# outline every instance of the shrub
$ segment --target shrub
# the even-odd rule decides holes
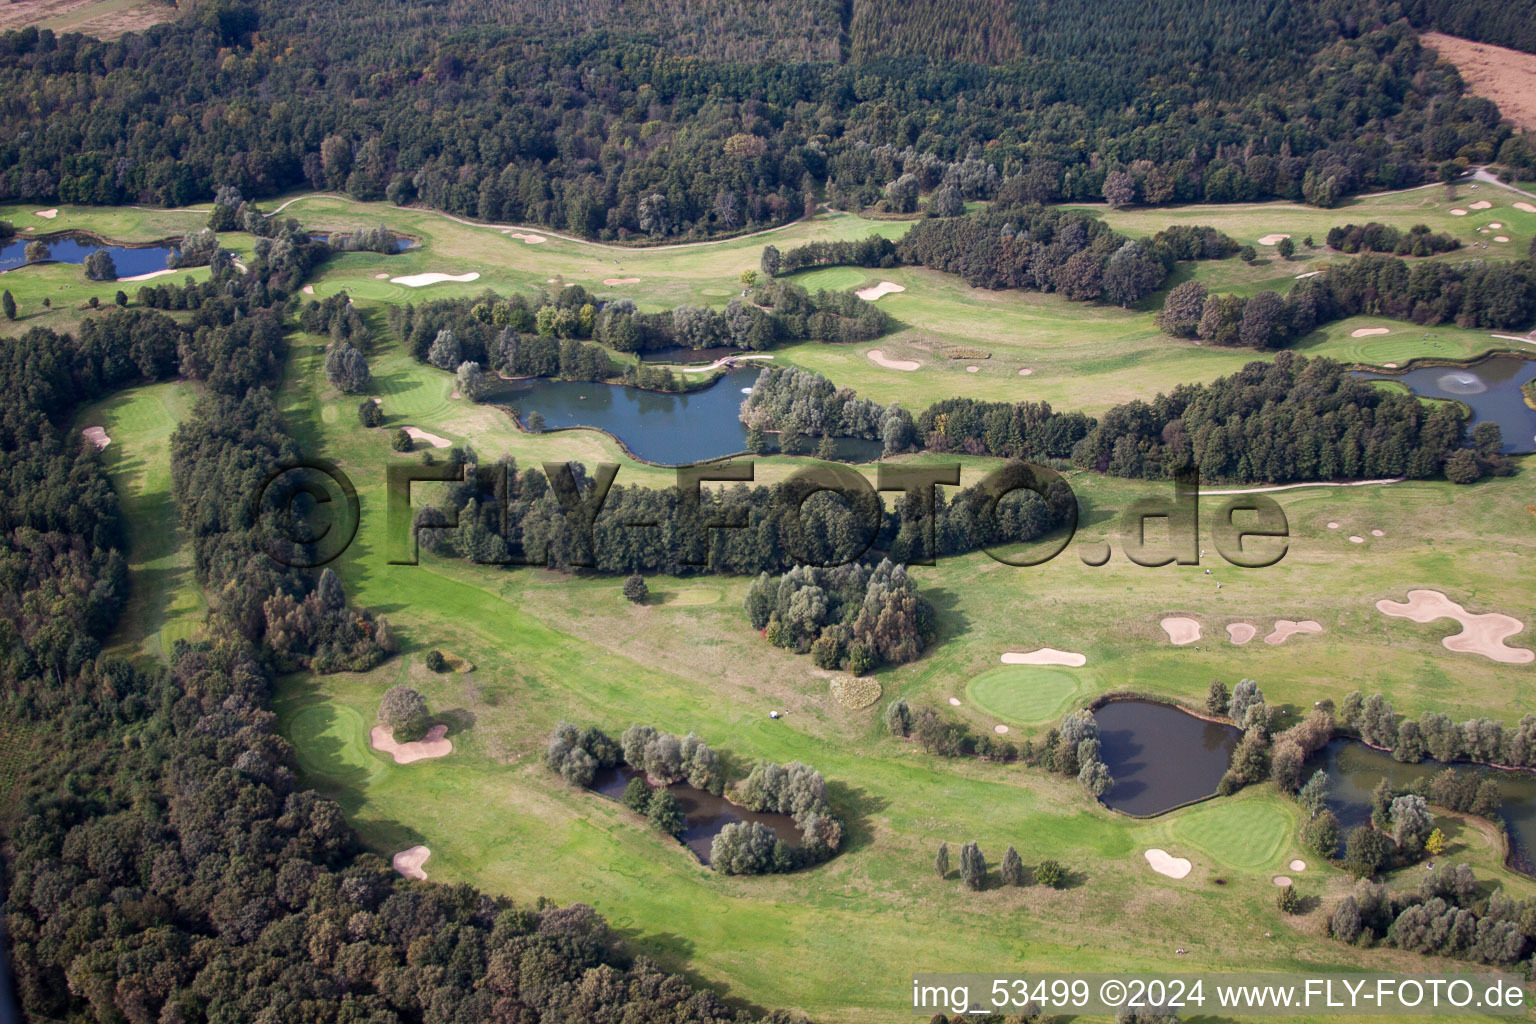
[[[421,738],[426,732],[429,722],[429,709],[424,699],[416,690],[398,684],[386,691],[382,698],[378,712],[378,721],[391,730],[397,742],[410,742]]]
[[[985,886],[986,864],[985,859],[976,842],[972,841],[962,845],[960,861],[960,872],[963,883],[971,890],[980,890]]]
[[[621,797],[621,803],[630,810],[638,814],[646,814],[651,804],[651,790],[643,778],[637,776],[630,779]]]
[[[884,714],[884,722],[890,735],[905,737],[910,734],[912,723],[912,715],[910,707],[905,699],[898,698],[887,704]]]
[[[1026,870],[1015,848],[1011,844],[1006,850],[1001,864],[1000,873],[1001,879],[1004,884],[1012,886],[1023,886],[1027,884]]]
[[[668,790],[660,789],[651,797],[647,810],[647,816],[654,827],[670,835],[677,836],[683,831],[685,823],[682,809],[675,797]]]
[[[1054,888],[1059,889],[1063,887],[1067,880],[1067,872],[1059,862],[1053,859],[1048,859],[1041,862],[1035,869],[1035,879],[1037,883]]]
[[[396,430],[391,439],[391,446],[394,451],[399,452],[411,452],[415,446],[412,437],[402,428]]]
[[[425,657],[425,665],[431,672],[440,673],[447,671],[448,665],[445,657],[442,652],[436,649],[431,649]]]
[[[648,596],[648,587],[644,578],[640,574],[636,573],[628,576],[624,581],[622,590],[625,597],[633,603],[638,604],[644,603]]]
[[[367,428],[379,427],[383,421],[383,415],[379,404],[370,399],[360,404],[358,413],[360,423]]]
[[[1291,915],[1300,913],[1302,900],[1293,885],[1279,887],[1276,899],[1276,905],[1281,912]]]

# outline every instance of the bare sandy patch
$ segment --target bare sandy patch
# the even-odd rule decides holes
[[[176,269],[164,269],[127,277],[119,278],[119,282],[136,282],[176,274]]]
[[[1536,206],[1528,202],[1521,201],[1513,203],[1513,208],[1523,212],[1536,214]]]
[[[1290,862],[1288,866],[1289,870],[1300,873],[1299,872],[1305,871],[1307,866],[1304,860],[1296,859]]]
[[[1046,647],[1032,651],[1019,653],[1008,652],[1001,655],[1001,663],[1009,665],[1023,665],[1081,667],[1086,664],[1086,656],[1080,653],[1059,650]]]
[[[404,743],[395,742],[390,728],[380,725],[371,729],[370,742],[374,749],[392,755],[397,764],[408,764],[421,760],[441,758],[452,752],[452,742],[446,738],[447,725],[437,725],[430,728],[422,740]]]
[[[1005,734],[1009,732],[1009,727],[1002,724],[998,724],[993,727],[996,734]]]
[[[1247,623],[1232,623],[1226,627],[1230,642],[1236,645],[1244,645],[1254,638],[1257,631],[1255,626]]]
[[[1442,644],[1453,652],[1478,654],[1504,664],[1526,664],[1536,661],[1536,653],[1529,649],[1508,647],[1504,641],[1524,630],[1525,624],[1519,619],[1500,613],[1473,614],[1438,590],[1409,590],[1407,603],[1384,600],[1376,602],[1377,609],[1387,615],[1424,623],[1441,618],[1451,618],[1462,624],[1461,632],[1443,639]]]
[[[1505,118],[1529,131],[1536,128],[1536,56],[1517,50],[1480,43],[1436,32],[1420,33],[1420,42],[1435,49],[1441,56],[1453,64],[1474,93],[1493,101]]]
[[[911,360],[891,359],[884,356],[881,350],[873,349],[866,353],[869,359],[878,365],[888,369],[903,371],[915,371],[922,365],[917,361]]]
[[[624,278],[605,278],[603,282],[605,285],[614,286],[639,283],[641,279],[637,277],[628,277]]]
[[[1166,617],[1161,620],[1160,625],[1167,634],[1171,643],[1178,646],[1189,644],[1201,639],[1201,627],[1197,620],[1186,617]]]
[[[34,215],[44,219],[55,219],[60,211],[56,208],[52,209],[36,211],[35,210]]]
[[[1486,200],[1480,200],[1470,204],[1468,209],[1475,210],[1483,210],[1492,208],[1493,204]]]
[[[446,282],[467,283],[478,280],[480,276],[478,272],[472,272],[460,275],[453,275],[435,272],[390,278],[390,283],[411,287],[423,287],[433,284]]]
[[[1456,208],[1449,211],[1450,215],[1459,217],[1468,215],[1468,210]]]
[[[1351,332],[1351,338],[1357,338],[1390,334],[1390,328],[1360,328]]]
[[[546,237],[539,235],[508,230],[503,233],[513,238],[519,239],[529,245],[543,243],[547,241]]]
[[[875,301],[887,294],[904,292],[906,290],[903,286],[887,281],[883,281],[873,286],[858,290],[854,293],[859,298],[866,301]]]
[[[98,426],[90,426],[82,429],[82,435],[95,446],[98,450],[103,449],[110,444],[110,438],[102,427]]]
[[[451,446],[451,442],[438,435],[413,427],[408,426],[403,428],[413,440],[429,443],[436,448],[446,448]]]
[[[1300,633],[1320,633],[1324,630],[1320,623],[1313,620],[1305,620],[1297,621],[1281,619],[1276,621],[1272,632],[1263,639],[1265,643],[1275,645],[1283,643],[1291,636]]]
[[[1192,862],[1185,858],[1174,857],[1163,850],[1154,848],[1145,851],[1144,856],[1148,863],[1154,871],[1165,876],[1176,879],[1181,879],[1187,876],[1192,869]]]
[[[962,702],[958,699],[951,696],[948,700],[951,706],[961,706]]]
[[[1268,234],[1258,239],[1258,244],[1267,246],[1276,245],[1281,241],[1290,238],[1291,234],[1283,234],[1278,233],[1274,234]]]
[[[392,868],[406,878],[421,880],[427,880],[428,876],[422,867],[430,855],[430,851],[427,847],[418,845],[392,855]]]
[[[1289,887],[1293,884],[1292,879],[1287,876],[1279,875],[1273,877],[1272,881],[1275,886],[1280,887]]]

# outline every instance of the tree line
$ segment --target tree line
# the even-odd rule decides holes
[[[1299,282],[1284,296],[1266,289],[1251,296],[1212,294],[1198,281],[1183,282],[1170,290],[1156,320],[1163,331],[1177,337],[1198,338],[1216,345],[1274,349],[1307,335],[1320,325],[1353,316],[1370,315],[1410,321],[1423,327],[1452,322],[1458,327],[1521,331],[1536,320],[1536,258],[1508,261],[1483,260],[1415,262],[1374,253],[1331,267]]]
[[[248,517],[247,500],[271,462],[300,454],[272,406],[267,356],[244,357],[266,328],[242,334],[241,325],[284,315],[283,261],[259,259],[251,274],[227,277],[219,302],[203,302],[196,315],[229,314],[231,324],[184,325],[153,311],[113,312],[84,322],[75,336],[42,331],[0,342],[0,442],[9,472],[0,476],[6,525],[6,559],[21,612],[0,645],[0,718],[50,738],[45,756],[17,781],[19,825],[8,832],[6,930],[18,997],[28,1018],[110,1021],[304,1020],[332,1024],[355,1021],[597,1019],[714,1024],[800,1020],[779,1012],[756,1018],[624,951],[617,936],[589,906],[517,905],[471,888],[408,882],[359,844],[336,804],[300,787],[292,748],[277,734],[270,704],[276,672],[306,661],[317,670],[368,665],[383,649],[384,622],[347,603],[335,575],[280,568],[265,555],[264,526]],[[114,388],[175,373],[184,346],[205,394],[172,439],[174,490],[183,527],[194,540],[196,576],[211,600],[201,637],[174,643],[165,666],[139,666],[95,648],[116,620],[122,541],[117,501],[93,447],[67,432],[76,407]],[[44,631],[28,609],[44,606],[57,624]]]
[[[1165,0],[1105,27],[1081,1],[1042,16],[996,3],[986,13],[1004,21],[982,39],[1010,39],[1018,55],[999,65],[969,63],[935,39],[972,39],[979,11],[950,9],[937,33],[860,0],[852,24],[884,26],[915,48],[877,34],[844,50],[840,6],[776,0],[785,15],[746,16],[735,29],[700,31],[720,19],[674,3],[651,3],[643,15],[611,1],[560,19],[527,0],[389,14],[351,0],[337,4],[229,3],[110,41],[29,28],[0,35],[0,89],[39,100],[0,112],[0,197],[10,202],[181,205],[213,198],[223,185],[255,199],[302,187],[343,192],[359,200],[422,204],[460,216],[533,223],[597,239],[648,241],[730,234],[782,223],[814,209],[820,192],[847,205],[875,205],[907,174],[924,189],[951,186],[965,198],[996,198],[1009,184],[1037,201],[1226,202],[1281,198],[1331,205],[1352,192],[1433,181],[1447,162],[1490,163],[1512,136],[1492,102],[1464,94],[1459,77],[1419,43],[1399,7],[1366,0],[1316,0],[1288,13],[1260,0],[1209,10],[1182,0]],[[758,43],[764,22],[785,31],[783,49]],[[678,52],[679,41],[693,39],[705,57]]]

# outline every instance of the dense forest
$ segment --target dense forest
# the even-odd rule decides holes
[[[281,324],[305,248],[281,237],[260,241],[249,274],[218,267],[212,295],[194,287],[190,324],[151,310],[115,311],[83,325],[78,336],[38,329],[0,343],[0,443],[6,626],[0,634],[0,716],[10,727],[49,735],[48,756],[22,775],[16,827],[7,834],[7,930],[19,1001],[32,1018],[111,1022],[311,1021],[340,1022],[611,1020],[697,1024],[798,1019],[779,1013],[756,1019],[645,960],[626,957],[613,930],[588,906],[516,906],[470,888],[409,882],[361,847],[335,804],[297,786],[292,749],[276,734],[269,704],[275,673],[306,664],[319,671],[366,668],[394,646],[387,623],[350,604],[336,575],[284,568],[266,556],[271,525],[250,508],[249,497],[274,462],[297,456],[268,391],[282,343]],[[96,449],[68,428],[77,406],[113,389],[181,372],[203,395],[172,437],[172,470],[179,521],[194,543],[196,577],[209,597],[210,613],[200,639],[175,642],[167,666],[139,667],[99,651],[125,597],[121,516]]]
[[[255,199],[298,187],[341,191],[358,199],[415,202],[480,220],[536,223],[590,237],[640,241],[734,233],[784,222],[810,211],[823,195],[841,205],[874,205],[894,187],[904,195],[948,185],[966,199],[991,198],[1010,185],[1036,201],[1223,202],[1280,197],[1330,205],[1349,193],[1433,181],[1453,161],[1531,166],[1532,153],[1501,124],[1494,104],[1465,94],[1454,70],[1418,44],[1409,24],[1375,0],[1244,1],[1215,8],[1182,0],[1160,0],[1108,21],[1086,0],[1036,10],[994,3],[974,17],[969,5],[937,0],[900,9],[785,0],[740,15],[673,0],[628,4],[463,3],[383,10],[359,0],[323,4],[209,0],[167,23],[109,42],[27,28],[0,38],[0,199],[33,202],[190,204],[230,186]],[[997,66],[949,60],[957,57],[1007,60]]]

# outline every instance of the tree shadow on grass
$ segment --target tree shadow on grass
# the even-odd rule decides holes
[[[946,640],[966,635],[971,629],[971,620],[960,608],[958,596],[954,591],[941,587],[924,587],[923,594],[936,611],[935,621],[938,634],[928,648],[929,652],[938,649]]]
[[[754,1019],[760,1019],[768,1014],[767,1008],[731,993],[730,989],[690,968],[689,964],[697,949],[696,943],[687,937],[671,932],[649,932],[633,927],[611,927],[613,933],[621,940],[624,952],[634,956],[645,956],[657,962],[663,970],[681,976],[693,989],[714,991],[727,1006]]]
[[[447,726],[447,735],[451,737],[456,736],[473,728],[477,721],[476,714],[464,708],[456,708],[441,712],[435,716],[434,721]]]
[[[844,837],[839,856],[845,856],[851,852],[870,846],[874,842],[873,828],[870,818],[888,808],[889,802],[883,798],[871,795],[867,791],[839,781],[828,781],[827,786],[828,801],[844,823]]]

